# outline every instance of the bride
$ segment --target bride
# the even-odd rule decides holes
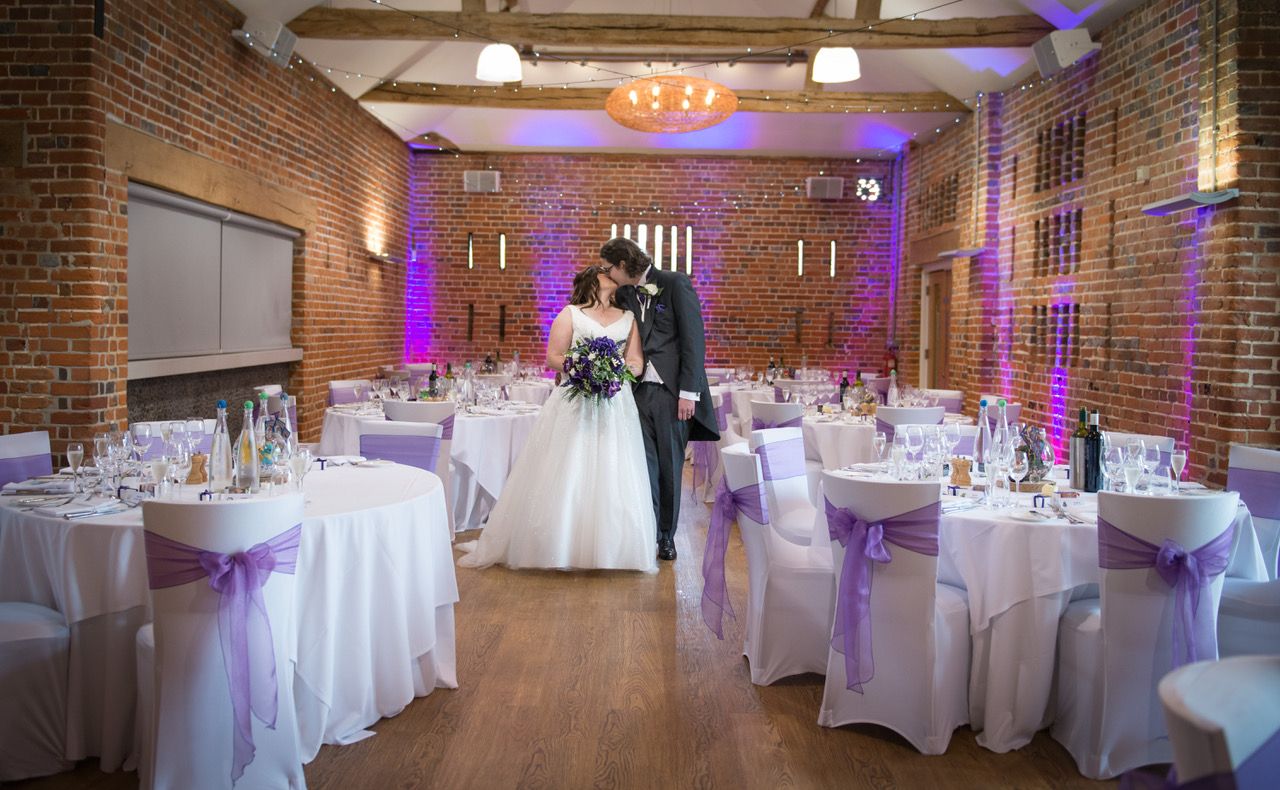
[[[495,563],[514,568],[655,570],[656,525],[639,418],[630,386],[624,386],[613,398],[597,401],[581,397],[569,400],[566,388],[556,388],[546,402],[478,541],[458,545],[466,553],[457,564],[466,567],[486,567]],[[567,350],[580,340],[606,336],[625,347],[625,362],[637,377],[644,370],[641,344],[633,314],[615,304],[616,284],[602,271],[592,265],[575,276],[571,301],[553,320],[545,359],[549,367],[562,370]]]

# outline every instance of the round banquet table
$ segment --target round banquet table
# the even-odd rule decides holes
[[[544,403],[554,389],[554,385],[550,382],[526,382],[513,383],[507,386],[508,398],[513,402],[519,402],[540,405]]]
[[[1053,719],[1050,701],[1054,672],[1059,619],[1072,599],[1098,596],[1097,494],[1082,494],[1067,507],[1085,523],[1072,523],[1062,518],[1021,520],[1031,507],[1033,494],[1017,494],[1017,507],[996,510],[963,497],[943,495],[943,514],[939,527],[939,581],[967,591],[972,642],[969,693],[970,723],[983,747],[1001,753],[1023,747]],[[1266,569],[1252,517],[1242,503],[1237,514],[1228,576],[1265,581]],[[824,511],[818,509],[810,551],[831,552]],[[890,479],[860,471],[835,472],[865,478]]]
[[[437,476],[411,467],[388,465],[315,469],[305,479],[305,519],[296,576],[296,651],[293,680],[303,761],[313,760],[322,743],[345,744],[370,735],[364,728],[438,688],[457,688],[453,607],[458,598],[443,488]],[[0,600],[33,602],[61,612],[71,630],[66,755],[71,761],[98,755],[103,771],[118,770],[134,750],[135,635],[151,619],[141,509],[73,521],[17,509],[0,500]],[[196,486],[187,486],[184,498],[196,499]]]
[[[453,463],[451,498],[455,528],[459,531],[480,527],[500,495],[505,482],[537,419],[538,409],[528,404],[512,404],[502,408],[475,408],[470,412],[458,412],[455,417],[450,455]],[[383,421],[381,407],[375,404],[358,410],[345,407],[330,407],[325,413],[320,446],[320,455],[359,455],[359,423],[364,420]]]

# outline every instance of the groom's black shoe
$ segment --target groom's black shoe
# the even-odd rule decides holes
[[[660,537],[658,540],[657,557],[659,560],[672,561],[676,559],[677,555],[673,539],[669,537]]]

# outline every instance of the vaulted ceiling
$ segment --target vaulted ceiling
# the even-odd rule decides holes
[[[968,113],[977,93],[1001,90],[1038,76],[1029,46],[1051,30],[1086,26],[1094,32],[1143,0],[332,0],[231,0],[245,15],[282,21],[300,37],[294,54],[317,66],[324,75],[410,144],[476,151],[661,151],[837,157],[886,157],[910,139],[926,140]],[[604,96],[624,79],[662,73],[683,73],[716,81],[739,94],[740,110],[716,127],[682,134],[641,133],[619,126],[604,112]],[[825,86],[810,81],[809,63],[821,44],[854,45],[861,61],[862,77],[855,82]],[[475,63],[481,49],[493,40],[511,44],[523,53],[523,82],[504,86],[476,80]]]

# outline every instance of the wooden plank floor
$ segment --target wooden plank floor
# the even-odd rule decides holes
[[[674,563],[663,563],[658,575],[613,572],[574,573],[457,569],[461,600],[456,608],[459,690],[439,690],[374,726],[377,736],[345,747],[326,746],[305,771],[310,788],[827,788],[1062,788],[1103,786],[1080,777],[1065,750],[1041,732],[1027,748],[1000,756],[980,748],[968,728],[957,731],[946,755],[925,758],[892,732],[868,725],[826,729],[815,724],[823,678],[810,674],[765,687],[752,686],[741,650],[742,622],[727,619],[723,643],[710,634],[700,620],[701,558],[709,508],[691,503],[686,492]],[[73,772],[13,786],[25,788],[133,788],[135,774],[103,774],[88,760]],[[745,557],[735,530],[728,554],[729,583],[735,607],[745,609]]]

